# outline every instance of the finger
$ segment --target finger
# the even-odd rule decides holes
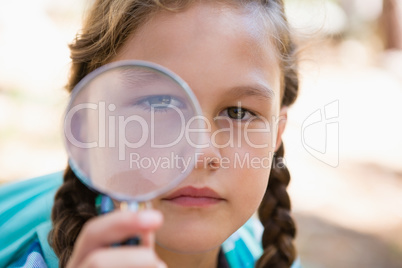
[[[77,263],[80,263],[84,257],[92,251],[100,247],[109,247],[111,244],[123,241],[140,234],[155,231],[162,223],[162,215],[160,212],[153,210],[149,210],[136,213],[128,211],[118,211],[103,215],[92,220],[85,224],[76,242],[72,256]],[[148,247],[150,241],[146,238]]]
[[[155,234],[154,231],[147,231],[143,233],[141,237],[141,244],[144,246],[149,248],[154,249]]]
[[[80,267],[97,267],[101,268],[105,267],[138,267],[151,268],[167,267],[157,256],[154,251],[148,248],[138,246],[140,247],[123,247],[106,249],[102,249],[96,250],[86,257]]]

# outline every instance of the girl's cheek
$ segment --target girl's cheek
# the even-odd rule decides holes
[[[221,178],[226,182],[226,187],[230,188],[230,192],[237,192],[236,196],[239,197],[243,196],[245,198],[239,198],[240,201],[250,204],[249,198],[256,198],[257,202],[261,199],[267,186],[270,171],[272,162],[272,155],[268,149],[255,149],[248,146],[244,146],[240,148],[233,148],[230,152],[226,152],[225,156],[230,155],[229,160],[231,164],[227,174],[224,170],[221,172],[225,173],[225,178]],[[258,203],[253,205],[258,207]]]
[[[232,170],[230,172],[232,180],[235,179],[236,183],[231,186],[238,188],[233,190],[241,192],[239,194],[245,196],[243,202],[250,203],[252,197],[254,207],[256,210],[265,192],[267,186],[273,159],[274,149],[271,144],[267,144],[267,146],[254,146],[257,144],[248,144],[246,140],[243,140],[243,145],[238,148],[233,148],[225,153],[225,156],[230,155],[230,161]],[[267,142],[272,137],[259,133],[254,133],[250,135],[250,139],[262,142]]]
[[[222,158],[222,163],[225,164],[225,161],[231,163],[230,167],[234,169],[250,169],[263,169],[268,174],[271,166],[274,153],[274,149],[271,135],[264,133],[251,132],[246,134],[240,139],[239,146],[227,147],[220,150]]]
[[[215,147],[220,148],[224,148],[228,147],[235,148],[239,148],[246,147],[252,149],[256,149],[271,148],[274,143],[273,137],[274,129],[272,123],[266,120],[257,120],[242,122],[230,121],[226,118],[218,118],[215,122],[216,126],[217,124],[218,129],[212,133],[211,138],[211,142]]]

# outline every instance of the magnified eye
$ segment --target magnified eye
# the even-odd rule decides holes
[[[228,107],[224,112],[226,115],[232,119],[239,120],[247,120],[251,118],[256,116],[257,115],[253,113],[248,110],[241,107]]]
[[[143,107],[143,108],[147,110],[151,110],[151,108],[155,109],[157,111],[163,111],[169,108],[170,107],[174,106],[178,108],[184,108],[185,106],[182,101],[179,100],[179,99],[169,95],[153,95],[155,96],[150,96],[143,98],[139,101],[138,100],[137,105],[139,105]]]
[[[162,95],[160,96],[155,96],[147,98],[146,101],[151,106],[157,106],[165,107],[171,104],[172,100],[172,97],[167,95]]]

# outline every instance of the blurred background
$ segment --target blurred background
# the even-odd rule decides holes
[[[295,217],[298,225],[297,248],[304,267],[402,267],[402,38],[402,0],[285,0],[289,21],[295,29],[298,42],[301,48],[301,87],[299,99],[289,112],[289,120],[284,139],[286,158],[292,177],[289,188]],[[76,0],[16,0],[10,1],[0,0],[0,184],[45,174],[63,169],[67,161],[62,142],[62,115],[69,96],[63,88],[67,81],[70,60],[67,46],[80,28],[83,13],[90,5],[90,1]]]

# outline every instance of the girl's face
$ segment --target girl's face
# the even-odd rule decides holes
[[[227,238],[247,221],[258,208],[267,187],[273,153],[284,127],[277,128],[277,122],[280,112],[280,71],[275,49],[270,40],[270,30],[252,9],[236,8],[214,3],[210,4],[194,4],[183,12],[160,12],[133,34],[112,61],[133,59],[150,61],[165,66],[177,74],[189,84],[199,101],[203,114],[211,123],[211,131],[204,134],[212,146],[203,150],[196,167],[189,176],[174,189],[153,201],[153,206],[164,214],[164,224],[156,235],[157,249],[186,253],[198,253],[217,248]],[[188,191],[176,193],[184,188]],[[212,166],[207,164],[213,160]]]

